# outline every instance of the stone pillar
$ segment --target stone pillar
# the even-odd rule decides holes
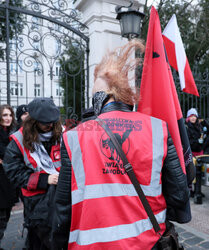
[[[127,6],[130,4],[130,1],[124,0],[77,0],[74,4],[75,8],[79,10],[83,14],[83,18],[82,22],[89,28],[90,50],[89,65],[89,96],[91,99],[92,93],[92,88],[94,80],[93,75],[95,66],[100,62],[103,56],[107,50],[111,50],[115,48],[123,45],[127,43],[127,39],[121,37],[121,34],[119,22],[116,18],[116,14],[115,9],[116,5],[120,5]],[[134,1],[134,6],[143,8],[142,7],[145,1],[146,0]],[[144,11],[141,8],[140,11]]]

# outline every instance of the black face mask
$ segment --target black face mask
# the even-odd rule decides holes
[[[95,115],[98,116],[101,112],[102,109],[106,102],[110,99],[111,95],[110,95],[103,91],[98,91],[100,92],[97,92],[93,95],[92,102]]]

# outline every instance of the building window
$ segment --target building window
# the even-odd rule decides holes
[[[10,91],[11,95],[16,96],[23,96],[23,84],[21,83],[11,82]]]
[[[55,73],[56,71],[56,76],[59,76],[60,74],[60,63],[58,62],[56,62],[56,66]]]
[[[16,73],[16,63],[12,62],[10,64],[10,73],[12,74]]]
[[[33,40],[33,48],[36,50],[40,50],[40,42],[35,40]]]
[[[35,71],[39,72],[41,68],[41,64],[39,62],[35,61],[34,64],[34,71],[37,72]]]
[[[23,71],[23,64],[22,60],[19,60],[18,63],[19,68],[18,66],[19,69],[19,73],[22,73]]]
[[[10,51],[11,50],[16,51],[17,47],[16,41],[15,40],[11,40],[9,44]]]
[[[34,96],[36,97],[40,97],[41,93],[41,91],[40,84],[35,84],[34,87]]]
[[[10,64],[10,73],[13,74],[22,73],[23,72],[22,67],[23,64],[21,59],[20,61],[19,59],[18,63],[16,61],[11,61]],[[17,65],[17,63],[18,64],[18,68]]]
[[[32,24],[31,28],[34,29],[38,29],[39,27],[39,19],[36,17],[32,17]]]
[[[60,31],[60,26],[58,24],[54,24],[54,28],[56,31]]]
[[[56,54],[60,54],[61,50],[61,46],[60,42],[56,41],[55,46],[55,48]],[[58,61],[58,63],[59,63],[59,62]]]
[[[59,84],[58,82],[56,85],[56,96],[63,96],[64,92],[64,90]]]

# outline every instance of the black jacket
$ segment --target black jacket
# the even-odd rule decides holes
[[[0,208],[8,208],[13,206],[16,201],[16,191],[15,189],[9,181],[6,175],[5,174],[2,164],[0,164]],[[0,159],[3,160],[6,148],[9,143],[9,132],[4,130],[2,126],[0,126]]]
[[[200,144],[198,140],[201,136],[202,128],[201,123],[200,125],[198,120],[197,119],[196,123],[187,122],[186,127],[187,127],[187,131],[190,144],[192,152],[201,152],[199,151],[203,150],[203,144]]]
[[[28,181],[30,177],[30,175],[34,173],[34,170],[31,169],[26,166],[24,162],[23,156],[19,148],[14,140],[12,140],[9,144],[6,150],[4,158],[3,166],[6,173],[9,179],[15,186],[19,188],[23,188],[27,189]],[[30,218],[34,208],[39,201],[45,194],[44,192],[44,194],[40,194],[32,196],[27,197],[23,197],[24,201],[24,213],[26,226],[30,225]],[[48,190],[49,185],[48,184],[48,174],[42,172],[39,176],[38,183],[36,189],[37,190]],[[48,153],[49,152],[50,152],[52,144],[53,143],[48,143],[47,145],[43,143]]]
[[[162,176],[163,192],[167,204],[168,210],[167,218],[171,220],[183,223],[187,222],[191,220],[191,216],[189,202],[189,190],[188,190],[186,177],[182,170],[172,139],[169,134],[168,141],[168,151],[167,156],[164,163]],[[66,148],[62,143],[61,152],[62,165],[60,173],[59,180],[56,191],[55,200],[53,223],[52,234],[52,249],[56,250],[67,249],[69,234],[71,219],[71,162],[69,159]],[[121,104],[122,105],[117,104],[113,106],[110,106],[102,111],[104,112],[108,112],[113,110],[130,111],[130,109],[127,105]]]
[[[203,120],[201,123],[202,128],[203,126],[204,133],[203,131],[204,135],[204,141],[203,148],[204,154],[209,154],[209,124],[208,120]]]

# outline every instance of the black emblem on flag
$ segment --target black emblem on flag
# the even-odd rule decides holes
[[[161,56],[156,52],[153,51],[153,58],[157,58]]]

